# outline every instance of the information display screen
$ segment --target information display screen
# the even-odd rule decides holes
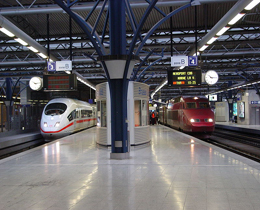
[[[168,71],[168,86],[197,86],[201,85],[201,79],[202,75],[201,74],[201,70],[181,70],[179,71]]]
[[[238,109],[238,114],[239,118],[245,118],[245,102],[239,102],[237,103]]]
[[[77,84],[76,75],[74,74],[52,74],[50,75],[43,75],[43,87],[45,91],[73,91],[77,89]]]

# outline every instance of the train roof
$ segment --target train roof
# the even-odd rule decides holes
[[[193,101],[196,97],[196,100],[201,99],[208,100],[208,99],[207,97],[203,95],[198,95],[200,96],[179,96],[172,99],[171,100],[170,104],[171,103],[176,103],[180,102],[181,97],[184,101]]]
[[[56,98],[51,100],[47,103],[49,104],[50,103],[58,103],[56,102],[63,103],[74,103],[78,104],[91,106],[88,102],[77,100],[79,99],[64,98]]]
[[[179,96],[172,99],[173,100],[177,99],[178,98],[188,99],[189,98],[193,98],[197,97],[199,99],[209,99],[205,96],[203,95],[193,96],[195,95],[191,96],[193,95],[186,96],[188,95],[184,96]]]

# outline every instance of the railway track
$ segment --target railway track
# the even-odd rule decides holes
[[[15,135],[6,136],[1,138],[0,141],[0,159],[2,159],[19,153],[33,148],[41,145],[45,143],[45,142],[41,134],[37,132],[35,133],[22,133]]]
[[[222,129],[220,129],[216,128],[215,131],[212,136],[208,139],[206,141],[210,143],[226,149],[233,152],[246,157],[254,160],[258,162],[260,162],[260,140],[259,135],[250,133],[248,132],[241,132]]]

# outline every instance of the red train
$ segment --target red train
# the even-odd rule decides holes
[[[204,96],[180,96],[170,101],[167,108],[166,106],[160,108],[159,113],[159,119],[160,123],[164,124],[177,129],[184,132],[200,138],[206,139],[210,137],[214,131],[215,125],[214,112],[210,109],[208,98]]]

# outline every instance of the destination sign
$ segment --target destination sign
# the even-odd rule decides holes
[[[49,75],[43,75],[43,85],[44,91],[75,91],[77,88],[77,84],[76,75],[74,74],[51,74]]]
[[[180,71],[168,71],[168,86],[197,86],[201,85],[201,70],[184,70]]]

